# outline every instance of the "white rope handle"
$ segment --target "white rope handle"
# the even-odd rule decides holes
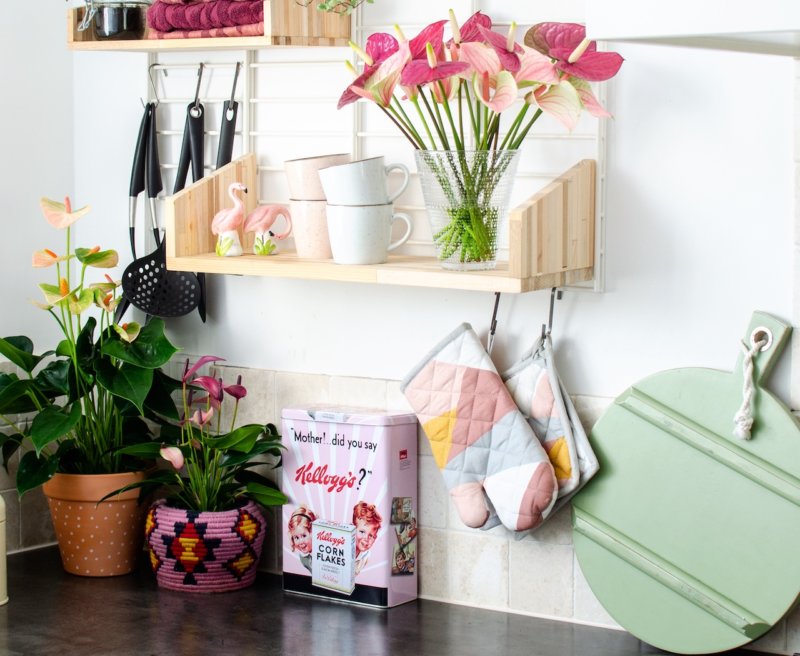
[[[741,346],[744,354],[743,365],[743,388],[742,392],[743,398],[742,404],[734,417],[734,427],[733,434],[736,438],[749,441],[754,420],[751,407],[755,389],[753,381],[753,360],[756,354],[769,344],[768,336],[762,332],[758,341],[751,337],[751,348],[748,348],[742,341]]]

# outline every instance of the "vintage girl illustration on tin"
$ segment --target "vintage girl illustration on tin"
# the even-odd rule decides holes
[[[305,568],[311,571],[312,563],[312,522],[318,518],[312,510],[302,505],[295,509],[289,519],[287,525],[291,547],[291,550],[298,553],[298,557]]]
[[[355,570],[356,574],[360,573],[366,564],[369,556],[369,551],[375,542],[377,538],[383,521],[375,506],[364,501],[360,501],[354,506],[352,519],[352,523],[356,528],[356,555]]]

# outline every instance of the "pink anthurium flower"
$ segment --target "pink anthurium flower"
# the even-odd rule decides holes
[[[208,394],[208,401],[213,408],[219,408],[223,399],[223,389],[222,380],[209,376],[200,376],[192,379],[192,384],[202,387]]]
[[[580,98],[583,107],[592,115],[599,118],[609,118],[613,116],[599,103],[593,93],[590,84],[584,80],[576,78],[570,77],[569,81],[575,88]]]
[[[381,107],[388,107],[391,103],[395,88],[399,81],[401,73],[407,62],[411,59],[408,42],[400,44],[397,50],[383,61],[372,73],[368,78],[364,79],[361,86],[355,83],[349,89],[359,96],[372,100]]]
[[[473,79],[473,84],[476,94],[486,106],[496,113],[500,113],[512,105],[517,98],[518,88],[513,75],[508,71],[501,71],[495,75],[483,74],[476,74]]]
[[[482,26],[478,26],[478,30],[488,45],[494,49],[498,56],[505,70],[514,73],[520,69],[520,56],[522,53],[522,47],[514,41],[514,36],[516,28],[516,24],[512,22],[510,27],[508,36],[506,37]]]
[[[351,44],[365,63],[365,67],[362,73],[345,89],[338,102],[337,108],[341,108],[354,102],[364,95],[355,92],[355,89],[363,89],[368,81],[377,70],[382,62],[398,50],[399,44],[393,36],[387,33],[375,33],[368,38],[364,51],[354,44]]]
[[[207,411],[200,410],[196,410],[193,414],[190,420],[191,422],[200,427],[202,427],[209,423],[212,418],[214,414],[214,407],[210,407]]]
[[[182,452],[178,447],[171,446],[169,447],[162,447],[159,452],[162,457],[170,463],[174,469],[179,470],[184,466],[184,456]]]
[[[566,80],[562,80],[558,85],[541,85],[534,87],[533,91],[526,96],[526,101],[533,105],[538,107],[545,113],[550,115],[560,122],[570,131],[576,126],[582,109],[582,104],[576,88]]]
[[[91,210],[90,206],[85,206],[73,212],[71,206],[70,197],[66,197],[64,203],[60,203],[46,198],[40,198],[40,207],[46,220],[54,227],[59,229],[68,227]]]
[[[241,375],[237,377],[237,383],[224,387],[224,391],[231,396],[236,399],[237,402],[246,396],[247,392],[246,388],[241,384],[242,377]]]
[[[521,88],[537,83],[552,84],[557,84],[560,78],[558,70],[550,58],[543,54],[532,48],[523,46],[520,58],[520,68],[514,75],[518,85]]]
[[[403,70],[401,77],[401,84],[405,86],[417,86],[445,79],[460,74],[469,68],[469,64],[465,62],[438,62],[433,46],[430,42],[427,47],[427,58],[411,60]]]
[[[34,252],[32,262],[33,267],[40,268],[48,267],[60,262],[68,260],[68,256],[60,256],[48,249],[42,249],[44,250]]]
[[[584,25],[572,23],[543,22],[536,25],[529,29],[525,37],[525,44],[554,59],[558,68],[569,75],[589,81],[601,81],[609,79],[617,73],[624,60],[617,52],[597,52],[596,43],[587,39]]]
[[[453,45],[457,46],[464,43],[475,42],[481,41],[482,36],[479,28],[491,29],[492,25],[492,21],[490,17],[484,14],[479,11],[472,15],[463,25],[459,26],[456,20],[454,11],[450,9],[450,22],[452,37],[446,44],[452,53]]]
[[[408,42],[411,56],[414,60],[428,58],[428,44],[430,44],[437,56],[441,56],[443,51],[443,43],[444,27],[448,21],[446,20],[440,20],[427,26],[415,37]]]
[[[202,356],[193,366],[189,367],[189,360],[187,359],[184,373],[182,378],[182,382],[186,382],[190,377],[206,364],[211,362],[224,361],[224,358],[216,356]]]

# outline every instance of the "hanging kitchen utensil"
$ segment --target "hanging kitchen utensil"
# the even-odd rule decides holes
[[[233,144],[238,111],[238,102],[234,99],[239,72],[241,64],[238,61],[236,64],[230,100],[224,101],[219,141],[216,164],[216,169],[231,162],[232,156]]]
[[[138,196],[145,188],[145,161],[150,122],[155,109],[155,103],[146,103],[144,110],[136,143],[129,188],[129,235],[132,258],[136,261],[135,228],[137,202]],[[114,315],[115,322],[119,323],[130,304],[129,300],[123,293]]]
[[[204,65],[200,63],[198,71],[198,76],[195,97],[186,109],[186,117],[183,138],[173,190],[173,195],[185,187],[190,162],[191,164],[193,181],[195,182],[204,176],[204,128],[205,110],[199,99],[200,87]],[[206,295],[205,274],[201,272],[196,274],[199,287],[199,299],[197,307],[202,323],[206,321]]]
[[[733,649],[763,635],[793,607],[800,593],[800,558],[796,555],[800,536],[800,426],[788,408],[761,385],[789,340],[790,326],[768,314],[754,313],[742,344],[743,348],[734,373],[698,368],[684,368],[658,373],[638,382],[618,397],[595,425],[590,437],[601,467],[596,477],[572,499],[574,545],[581,569],[598,600],[620,625],[647,643],[674,653],[707,653]],[[749,441],[737,423],[753,418]],[[697,335],[688,330],[685,339],[697,339]]]
[[[165,242],[158,227],[155,201],[158,194],[163,188],[157,146],[157,131],[155,105],[149,119],[146,143],[145,172],[145,182],[151,225],[156,243],[156,249],[151,254],[135,260],[124,270],[122,283],[123,295],[133,305],[150,316],[165,317],[183,316],[196,308],[199,302],[200,288],[197,279],[192,273],[168,271],[166,267],[166,255]]]

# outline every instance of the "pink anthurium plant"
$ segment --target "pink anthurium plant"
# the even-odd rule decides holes
[[[343,92],[337,105],[341,108],[363,97],[377,105],[417,151],[442,151],[452,153],[433,172],[453,206],[449,224],[433,236],[443,260],[460,251],[461,261],[481,261],[489,249],[495,249],[494,233],[486,223],[497,219],[474,207],[480,198],[493,191],[509,161],[497,153],[518,150],[536,121],[545,113],[572,131],[584,109],[596,118],[610,116],[597,100],[589,83],[611,79],[618,72],[623,60],[618,53],[597,51],[596,44],[586,38],[584,26],[572,23],[539,23],[528,30],[522,43],[516,43],[517,25],[512,22],[506,34],[494,31],[491,18],[478,11],[460,26],[452,9],[449,19],[432,23],[409,41],[395,25],[396,37],[386,33],[371,34],[364,49],[351,44],[363,63],[363,70],[353,70],[355,78]],[[465,154],[472,150],[488,154],[474,161]],[[431,157],[416,157],[434,167]],[[503,125],[501,118],[507,114],[514,116]],[[449,22],[450,37],[445,40],[445,26]]]
[[[34,303],[53,317],[64,336],[54,349],[35,355],[33,341],[25,336],[0,337],[0,351],[21,373],[0,374],[0,420],[8,430],[0,434],[4,466],[23,445],[30,447],[20,459],[16,480],[19,495],[46,482],[56,473],[98,474],[142,470],[142,461],[117,452],[123,446],[153,439],[144,417],[177,417],[177,408],[168,402],[170,379],[159,370],[177,350],[165,336],[163,322],[156,318],[143,326],[134,322],[118,325],[114,321],[120,283],[106,273],[93,283],[87,279],[92,270],[108,271],[118,265],[118,253],[109,249],[71,247],[71,225],[90,211],[88,206],[73,211],[69,197],[62,203],[43,198],[40,202],[41,212],[52,227],[65,233],[66,249],[62,255],[45,247],[33,254],[33,267],[54,270],[54,282],[39,284],[45,301]]]
[[[187,359],[182,378],[182,419],[175,424],[161,427],[160,442],[135,445],[122,449],[123,454],[145,458],[161,459],[164,466],[152,471],[144,481],[132,485],[125,489],[140,487],[160,487],[167,496],[171,505],[195,511],[218,511],[232,509],[248,498],[266,506],[282,505],[287,500],[275,483],[255,470],[260,466],[276,467],[280,465],[280,449],[284,448],[275,426],[250,423],[236,427],[239,403],[248,395],[239,375],[235,383],[226,385],[213,369],[206,375],[196,375],[205,365],[213,365],[223,359],[213,356],[202,356],[192,366]]]

